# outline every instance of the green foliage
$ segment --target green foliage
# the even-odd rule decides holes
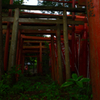
[[[35,95],[32,96],[33,99],[39,98],[37,99],[42,98],[44,100],[43,98],[47,98],[47,100],[50,100],[60,98],[60,94],[59,87],[56,83],[53,82],[52,84],[43,83],[42,85],[42,82],[36,82],[34,85],[29,88],[26,92],[33,91],[36,93],[38,92],[37,96]]]
[[[61,89],[63,87],[67,87],[65,89],[68,93],[69,94],[69,98],[72,100],[74,99],[75,100],[91,100],[92,91],[90,83],[89,84],[90,79],[88,78],[84,78],[81,76],[78,77],[77,74],[72,74],[72,78],[71,79],[67,79],[69,80],[63,84],[62,83]]]
[[[10,72],[4,74],[3,76],[2,74],[2,79],[3,83],[9,85],[10,87],[13,83],[14,85],[15,79],[15,74],[19,74],[19,76],[23,75],[21,74],[21,70],[18,69],[21,67],[17,66],[19,67],[13,66],[11,70],[12,71],[8,71]]]
[[[0,98],[5,97],[3,96],[7,95],[8,90],[9,92],[10,86],[8,84],[4,84],[4,80],[1,80],[0,83]],[[4,76],[9,77],[7,75]]]
[[[75,84],[79,86],[79,87],[83,87],[83,83],[85,82],[89,82],[91,80],[87,78],[82,78],[82,76],[79,76],[78,78],[77,74],[72,74],[72,79],[68,79],[69,81],[64,83],[62,86],[63,87],[69,86]]]
[[[16,77],[14,77],[16,73],[17,74],[21,75],[21,70],[18,70],[19,66],[17,69],[16,66],[15,66],[13,67],[12,68],[10,72],[9,70],[9,72],[4,74],[3,76],[2,74],[2,80],[0,82],[0,98],[2,98],[9,93],[10,89],[12,86],[14,80],[12,79]]]
[[[33,78],[27,77],[29,78],[22,76],[24,75],[20,75],[19,80],[19,81],[12,85],[12,86],[7,83],[6,83],[10,76],[11,79],[11,74],[5,74],[2,79],[2,81],[0,81],[0,100],[26,100],[30,99],[35,100],[92,100],[89,98],[92,98],[91,91],[91,87],[89,83],[87,83],[91,80],[90,79],[84,78],[81,76],[79,77],[75,74],[72,75],[72,79],[69,79],[69,81],[64,83],[61,87],[55,82],[54,83],[50,76],[51,75],[47,75],[44,77],[45,76],[41,76],[31,77]],[[80,85],[79,82],[80,80],[83,84],[84,85]],[[13,73],[17,73],[14,71],[10,72]],[[14,67],[13,70],[15,70]],[[21,73],[19,72],[18,72],[19,74]]]
[[[20,5],[23,3],[23,0],[14,0],[13,3],[13,4]],[[2,0],[2,4],[9,4],[10,2],[10,0]]]
[[[10,0],[2,0],[2,4],[9,4],[10,2]]]
[[[24,100],[22,99],[27,100],[28,100],[29,97],[25,94],[21,93],[20,94],[21,96],[19,100]]]
[[[17,66],[13,66],[11,69],[11,71],[7,72],[12,75],[13,74],[19,74],[20,75],[21,74],[21,70],[18,70],[21,68],[20,65],[19,66],[15,67]]]
[[[67,100],[63,98],[63,99],[60,96],[60,86],[51,80],[50,76],[48,74],[47,76],[43,78],[43,76],[41,77],[42,76],[37,76],[32,78],[28,78],[30,79],[24,77],[21,79],[15,84],[11,86],[5,84],[4,85],[2,81],[0,81],[0,89],[1,87],[0,94],[1,97],[0,98],[4,100],[24,100],[22,99],[27,100],[30,98],[33,100],[38,100],[36,99],[42,100],[46,99],[47,100],[58,100],[58,99],[62,100]],[[32,79],[32,81],[28,80],[31,79]],[[2,92],[2,96],[1,94]],[[6,94],[6,98],[5,96]]]
[[[16,5],[21,5],[23,2],[23,0],[13,0],[13,4]],[[2,0],[2,5],[5,5],[10,4],[10,0]],[[3,15],[7,14],[8,13],[8,9],[4,9],[2,10],[3,14]],[[14,11],[13,9],[12,11]],[[5,13],[5,14],[4,14],[4,13]]]
[[[17,5],[21,5],[23,2],[23,0],[14,0],[13,4]]]
[[[63,7],[63,3],[56,2],[46,1],[40,1],[38,0],[38,5],[47,6],[59,7]],[[58,12],[52,11],[47,11],[47,13],[53,14],[54,13],[62,14],[64,12],[60,11],[56,11]],[[65,3],[65,7],[72,7],[72,4]],[[41,12],[46,13],[45,11],[43,11]],[[71,1],[69,0],[64,0],[67,1]]]
[[[60,97],[60,95],[59,86],[55,83],[53,83],[49,85],[44,96],[46,96],[48,100],[57,99],[61,98]]]
[[[30,81],[27,81],[27,80],[25,82],[22,81],[23,80],[19,81],[11,88],[11,90],[10,90],[11,92],[10,92],[11,94],[19,94],[20,92],[26,91],[30,87],[30,85],[31,84]],[[13,91],[13,92],[12,92]]]

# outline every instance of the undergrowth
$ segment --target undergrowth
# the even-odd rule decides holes
[[[70,78],[68,82],[66,82],[60,86],[55,82],[51,79],[50,75],[42,76],[26,77],[24,77],[21,73],[21,71],[17,70],[19,71],[15,71],[19,74],[19,81],[11,85],[12,83],[11,78],[12,80],[11,75],[15,73],[14,71],[10,74],[5,74],[0,82],[0,100],[91,100],[92,97],[91,86],[89,83],[90,79],[85,78],[81,77],[83,76],[79,77],[75,74],[73,74],[71,80]]]

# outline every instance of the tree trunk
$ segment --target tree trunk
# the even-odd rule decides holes
[[[2,0],[0,0],[0,79],[1,81],[1,77],[3,73],[3,40],[2,27]]]

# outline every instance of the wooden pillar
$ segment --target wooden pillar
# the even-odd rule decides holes
[[[11,44],[10,48],[9,61],[8,71],[12,70],[11,69],[11,66],[12,68],[15,64],[16,59],[15,61],[16,57],[16,50],[17,38],[18,30],[18,26],[19,12],[19,8],[16,8],[15,10],[14,19],[12,31]]]
[[[70,77],[70,67],[69,54],[69,48],[68,39],[68,35],[67,22],[66,10],[64,10],[63,13],[63,31],[64,39],[65,53],[65,61],[66,75],[66,82]]]
[[[51,56],[52,60],[51,58],[52,62],[51,60],[52,66],[51,70],[52,68],[52,77],[54,81],[55,79],[55,57],[54,44],[54,35],[51,35]]]
[[[89,34],[90,50],[90,66],[91,78],[92,86],[93,96],[93,100],[100,100],[100,0],[86,0],[87,4],[87,8],[88,22]]]
[[[57,58],[58,62],[57,70],[58,74],[58,83],[60,86],[63,82],[63,78],[62,69],[62,64],[61,51],[61,43],[60,30],[60,26],[61,25],[57,24],[57,36],[56,34],[57,40],[57,48],[58,60]]]
[[[39,71],[40,69],[40,74],[42,74],[42,42],[40,42],[40,64]]]

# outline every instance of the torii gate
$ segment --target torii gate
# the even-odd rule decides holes
[[[100,100],[100,95],[99,97],[100,91],[100,65],[99,61],[100,57],[100,52],[99,54],[100,50],[100,45],[99,47],[100,40],[99,31],[100,33],[99,28],[100,30],[100,24],[99,26],[100,20],[99,21],[100,17],[100,12],[99,14],[100,10],[99,8],[100,4],[100,1],[98,0],[87,0],[87,2],[85,0],[79,0],[79,2],[84,1],[87,3],[87,11],[89,24],[89,28],[90,40],[90,51],[91,67],[91,76],[92,80],[93,92],[93,100]],[[73,1],[69,2],[69,3],[73,3],[71,2]],[[56,1],[59,2],[58,0]],[[74,2],[77,3],[78,3],[78,2]],[[48,0],[50,1],[52,0]]]

